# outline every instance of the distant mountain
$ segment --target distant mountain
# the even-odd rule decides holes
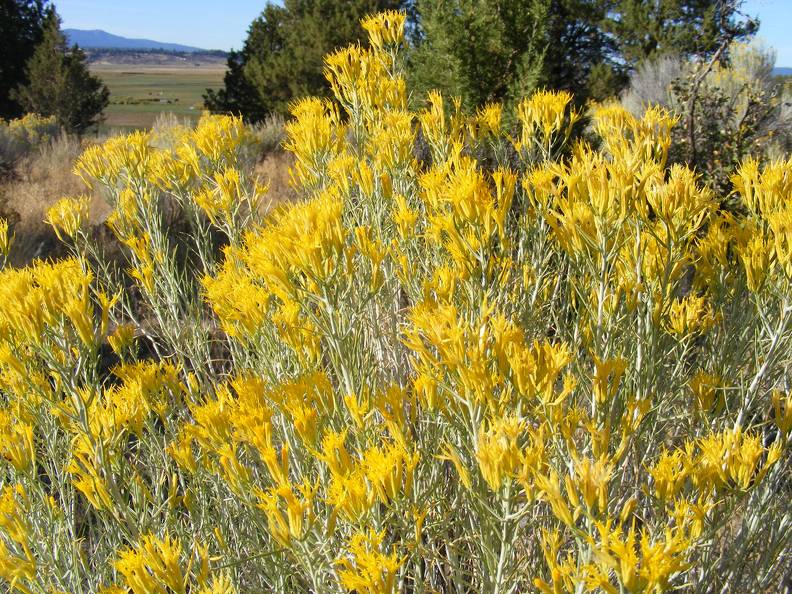
[[[118,49],[141,50],[160,50],[180,52],[203,52],[203,49],[194,47],[145,39],[133,39],[111,34],[102,30],[92,30],[64,29],[64,33],[70,44],[76,44],[85,49]]]
[[[792,76],[792,68],[788,67],[775,67],[772,72],[774,76]]]

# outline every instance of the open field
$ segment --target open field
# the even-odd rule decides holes
[[[225,67],[218,65],[199,67],[112,65],[93,64],[91,69],[94,74],[102,78],[111,91],[110,103],[105,112],[107,117],[103,128],[149,128],[160,113],[171,112],[180,117],[195,119],[200,115],[203,104],[202,94],[209,88],[219,88],[222,84]]]

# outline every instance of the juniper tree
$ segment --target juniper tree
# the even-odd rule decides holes
[[[23,111],[19,103],[12,98],[12,90],[26,81],[25,63],[32,55],[43,34],[43,26],[45,14],[44,0],[0,0],[0,40],[2,40],[2,51],[0,51],[0,118],[10,119],[21,116]]]
[[[743,39],[756,31],[756,22],[741,13],[741,0],[415,0],[416,18],[411,67],[412,82],[420,89],[437,88],[462,96],[471,107],[493,100],[507,100],[535,86],[571,91],[580,103],[592,98],[601,99],[620,92],[635,67],[645,60],[669,52],[682,56],[708,59],[714,56],[725,40]]]
[[[99,78],[91,75],[87,67],[85,54],[77,45],[69,47],[60,28],[60,19],[54,8],[50,7],[45,18],[43,38],[26,65],[27,83],[18,87],[13,95],[25,111],[53,117],[68,132],[81,133],[101,121],[102,113],[109,101],[109,91]]]
[[[544,57],[546,32],[545,23],[548,17],[550,0],[417,0],[418,28],[415,37],[415,47],[410,60],[411,84],[419,91],[438,89],[449,95],[460,96],[468,107],[476,107],[487,102],[516,99],[530,93],[541,79]]]

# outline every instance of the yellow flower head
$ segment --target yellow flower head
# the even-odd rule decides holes
[[[501,124],[503,108],[500,104],[489,103],[478,109],[473,122],[475,129],[475,137],[482,138],[489,136],[497,138],[501,133]]]
[[[745,490],[760,482],[772,466],[781,458],[781,443],[776,442],[768,448],[763,446],[761,436],[754,433],[743,433],[742,428],[738,427],[734,429],[712,434],[695,442],[700,452],[696,458],[691,473],[694,483],[704,490],[711,489],[728,489],[735,488]]]
[[[27,494],[21,485],[12,486],[7,484],[0,494],[0,577],[10,584],[12,592],[16,587],[23,592],[30,592],[24,582],[31,582],[35,579],[37,566],[30,548],[30,542],[31,528],[27,520],[29,513],[27,509]],[[3,536],[9,539],[8,544]]]
[[[401,497],[409,497],[413,481],[413,475],[419,459],[418,452],[410,452],[405,449],[404,443],[397,442],[370,448],[364,453],[362,463],[364,473],[369,483],[373,488],[379,500],[385,503],[396,500]]]
[[[77,234],[88,220],[88,214],[90,197],[84,195],[76,198],[64,198],[55,203],[47,212],[46,222],[53,227],[59,239],[64,240],[65,237],[72,238]]]
[[[336,560],[340,580],[343,587],[348,591],[369,594],[391,594],[396,591],[396,575],[403,562],[394,554],[388,554],[382,551],[383,547],[384,532],[376,532],[371,529],[367,532],[359,532],[354,534],[347,545],[348,554]]]
[[[16,418],[8,410],[0,409],[0,456],[10,462],[17,472],[25,472],[31,465],[35,464],[36,454],[33,438],[33,425]]]
[[[13,234],[9,234],[9,225],[7,220],[1,217],[0,218],[0,255],[7,258],[10,252],[11,246],[13,242]]]
[[[497,418],[492,421],[487,429],[482,425],[477,439],[476,456],[482,476],[493,491],[498,492],[504,481],[513,477],[520,463],[520,447],[519,440],[524,428],[524,422],[514,417],[508,418]]]
[[[257,491],[258,502],[257,507],[265,513],[272,536],[281,544],[288,547],[292,539],[301,540],[305,535],[308,525],[313,519],[312,504],[317,487],[311,485],[306,482],[296,487],[290,484],[282,484],[265,492]]]
[[[772,399],[774,410],[774,417],[776,424],[784,436],[788,436],[792,428],[792,392],[785,395],[779,391],[774,391],[772,395]]]
[[[370,15],[361,20],[361,25],[368,34],[371,45],[376,49],[381,50],[389,46],[397,44],[403,40],[406,15],[404,12],[391,10]]]
[[[114,565],[115,569],[122,575],[128,588],[135,594],[149,594],[153,592],[161,592],[166,587],[176,592],[183,592],[186,584],[186,577],[182,569],[180,561],[182,550],[181,544],[177,539],[167,536],[159,538],[152,534],[146,534],[134,545],[120,551]]]
[[[607,513],[608,497],[608,484],[614,469],[612,465],[607,463],[606,459],[600,458],[595,461],[589,458],[575,461],[573,478],[572,483],[575,489],[579,493],[588,509],[593,512],[598,509],[602,513]]]
[[[529,98],[524,99],[517,105],[517,116],[522,126],[521,138],[516,144],[518,150],[530,150],[534,142],[539,142],[545,145],[559,135],[565,138],[569,135],[575,122],[580,118],[580,114],[572,107],[572,95],[565,91],[537,91]]]
[[[120,324],[115,330],[114,332],[107,337],[108,342],[115,353],[121,356],[134,342],[136,330],[135,326],[131,324]]]
[[[712,409],[717,395],[717,391],[722,385],[722,379],[717,375],[708,373],[703,370],[700,370],[689,380],[688,385],[694,396],[696,408],[700,411],[704,412],[708,412]]]
[[[792,157],[785,160],[775,160],[760,168],[760,163],[752,157],[745,160],[731,178],[735,190],[741,197],[752,214],[759,216],[766,216],[788,205],[789,196],[792,195]]]
[[[671,305],[665,324],[667,331],[681,338],[691,335],[705,333],[716,323],[716,317],[709,303],[701,296],[691,295],[682,299],[675,300]]]

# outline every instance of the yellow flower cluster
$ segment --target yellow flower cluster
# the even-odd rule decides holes
[[[127,592],[134,594],[159,594],[197,592],[201,594],[233,594],[237,591],[226,575],[221,573],[210,577],[207,546],[195,543],[185,570],[183,559],[184,553],[181,541],[165,535],[162,539],[152,534],[146,534],[132,547],[119,551],[117,560],[113,564],[126,587],[116,586],[105,587],[100,591],[105,594]],[[193,564],[198,567],[191,572]],[[190,573],[195,573],[194,579]]]
[[[396,573],[400,564],[395,554],[387,555],[379,551],[383,540],[383,534],[371,531],[367,534],[354,534],[348,546],[349,553],[351,558],[340,558],[337,562],[339,566],[339,575],[341,583],[348,591],[372,594],[391,592],[395,590]]]
[[[572,107],[573,96],[566,92],[540,91],[525,99],[518,104],[516,114],[522,126],[521,135],[514,145],[517,151],[530,151],[536,143],[540,149],[547,149],[549,153],[560,142],[562,143],[569,139],[573,127],[579,119],[581,114]]]
[[[10,232],[8,221],[6,219],[0,218],[0,255],[3,259],[3,267],[8,258],[13,240],[13,236]]]
[[[25,507],[27,496],[24,489],[21,485],[9,486],[4,487],[0,496],[0,554],[0,578],[6,581],[12,590],[16,588],[26,591],[25,582],[34,579],[36,574],[36,561],[30,547],[30,525],[26,517],[27,513]]]
[[[87,346],[95,345],[97,332],[90,289],[92,274],[83,270],[76,258],[55,263],[39,263],[24,269],[8,269],[2,272],[0,283],[0,297],[5,305],[0,313],[0,339],[12,350],[8,357],[14,357],[13,353],[22,344],[42,345],[51,330],[57,336],[57,329],[64,328],[64,324]]]
[[[81,196],[78,198],[63,198],[50,208],[47,213],[47,223],[53,227],[59,239],[72,238],[80,231],[88,219],[89,197],[85,196]]]

